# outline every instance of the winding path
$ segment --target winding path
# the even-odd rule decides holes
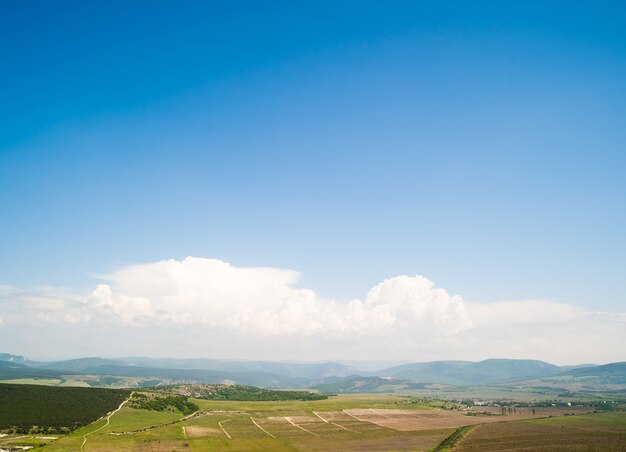
[[[110,421],[110,418],[122,408],[130,399],[134,395],[134,391],[132,392],[131,392],[130,396],[121,403],[117,409],[107,415],[106,419],[106,423],[97,429],[87,433],[83,436],[83,443],[82,443],[80,448],[81,452],[84,452],[84,447],[87,441],[87,436],[92,434],[100,430],[109,425]]]

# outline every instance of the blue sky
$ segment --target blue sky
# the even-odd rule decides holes
[[[453,294],[475,302],[534,299],[552,300],[600,311],[621,312],[626,304],[626,146],[626,10],[621,2],[405,2],[270,2],[133,2],[44,2],[20,1],[0,5],[0,124],[0,285],[27,288],[46,286],[86,290],[94,288],[93,276],[129,265],[192,256],[220,259],[240,267],[261,266],[295,269],[303,275],[297,284],[341,301],[363,296],[374,284],[397,275],[423,275]]]

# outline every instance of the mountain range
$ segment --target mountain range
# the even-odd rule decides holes
[[[476,362],[468,361],[443,361],[421,362],[398,365],[375,371],[363,371],[354,365],[335,362],[307,363],[223,360],[201,358],[195,359],[129,357],[112,359],[93,357],[51,362],[32,361],[22,356],[0,353],[0,380],[45,379],[59,379],[59,384],[101,386],[144,386],[180,383],[210,383],[231,382],[269,388],[313,388],[328,392],[373,392],[418,389],[425,384],[464,386],[498,384],[537,379],[552,382],[582,381],[593,384],[626,384],[626,363],[614,363],[600,366],[589,364],[574,366],[559,366],[538,360],[490,359]]]

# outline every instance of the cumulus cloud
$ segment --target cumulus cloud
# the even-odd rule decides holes
[[[181,261],[169,260],[123,267],[105,275],[99,275],[100,282],[86,294],[68,289],[38,288],[27,291],[8,286],[0,286],[0,312],[6,324],[29,324],[66,325],[67,331],[94,331],[93,326],[106,337],[109,330],[117,331],[115,336],[125,353],[146,353],[142,348],[158,342],[174,347],[171,338],[183,333],[182,343],[187,351],[209,340],[222,342],[222,351],[228,358],[228,350],[246,351],[252,357],[259,357],[260,343],[269,354],[283,352],[282,358],[323,359],[343,357],[356,359],[371,358],[408,359],[479,359],[489,357],[541,358],[558,362],[607,361],[619,359],[614,344],[626,342],[626,315],[592,312],[567,304],[546,300],[506,301],[488,304],[466,302],[420,275],[402,275],[387,279],[374,286],[364,297],[344,302],[321,297],[310,289],[297,287],[301,275],[293,270],[263,267],[237,267],[220,260],[189,257]],[[137,350],[127,351],[128,343],[137,343]],[[171,339],[161,341],[166,328]],[[138,340],[129,341],[130,334],[138,334]],[[109,346],[115,341],[107,338]]]
[[[453,333],[472,326],[461,299],[450,295],[422,276],[400,276],[386,280],[374,287],[363,300],[357,299],[344,303],[318,297],[313,290],[294,287],[301,275],[291,270],[262,267],[240,268],[219,260],[188,257],[182,261],[168,260],[123,268],[111,274],[100,276],[104,283],[97,286],[88,300],[89,308],[103,316],[109,316],[130,324],[155,323],[200,324],[213,329],[263,335],[362,334],[382,333],[391,329],[418,328],[422,332],[442,327],[446,333]]]

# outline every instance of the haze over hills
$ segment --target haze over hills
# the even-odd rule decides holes
[[[578,368],[570,370],[558,375],[558,377],[569,377],[576,378],[587,381],[587,383],[598,382],[612,384],[626,384],[626,362],[619,362],[599,366]]]
[[[116,360],[129,365],[135,365],[151,367],[159,367],[177,369],[197,369],[236,372],[258,372],[282,375],[298,379],[315,378],[323,378],[335,376],[347,376],[362,371],[357,367],[334,362],[310,363],[274,362],[262,361],[245,361],[210,359],[203,358],[195,359],[156,358],[134,357],[129,357]]]
[[[394,367],[381,371],[380,375],[386,375],[423,382],[463,385],[494,383],[515,379],[535,377],[543,377],[558,374],[564,370],[560,367],[543,361],[531,360],[489,359],[480,362],[460,361],[440,361],[408,364]]]
[[[444,361],[420,362],[394,366],[374,372],[362,370],[356,367],[334,362],[312,363],[291,363],[260,361],[215,360],[206,358],[192,359],[130,357],[110,359],[95,357],[83,358],[54,362],[36,362],[17,355],[0,354],[0,380],[36,379],[60,379],[62,384],[75,384],[95,386],[150,386],[185,382],[206,383],[230,382],[270,388],[314,388],[318,390],[336,392],[374,392],[416,389],[425,384],[464,386],[507,383],[526,380],[541,379],[552,382],[584,381],[588,384],[626,383],[626,363],[616,363],[604,365],[559,366],[538,360],[490,359],[477,362],[465,361]]]
[[[257,385],[267,387],[305,387],[312,381],[332,377],[339,377],[351,375],[360,372],[357,368],[333,362],[323,363],[286,363],[255,361],[234,361],[203,359],[179,359],[171,358],[157,359],[141,357],[131,357],[115,359],[94,358],[82,358],[42,364],[41,368],[59,371],[128,377],[159,377],[175,380],[206,382],[234,381],[243,384]]]
[[[0,362],[7,362],[18,363],[28,365],[36,366],[44,363],[41,363],[34,361],[28,359],[23,356],[10,354],[6,353],[0,353]]]
[[[61,378],[64,373],[57,370],[34,368],[21,363],[18,363],[7,360],[0,360],[0,380],[29,379]]]

